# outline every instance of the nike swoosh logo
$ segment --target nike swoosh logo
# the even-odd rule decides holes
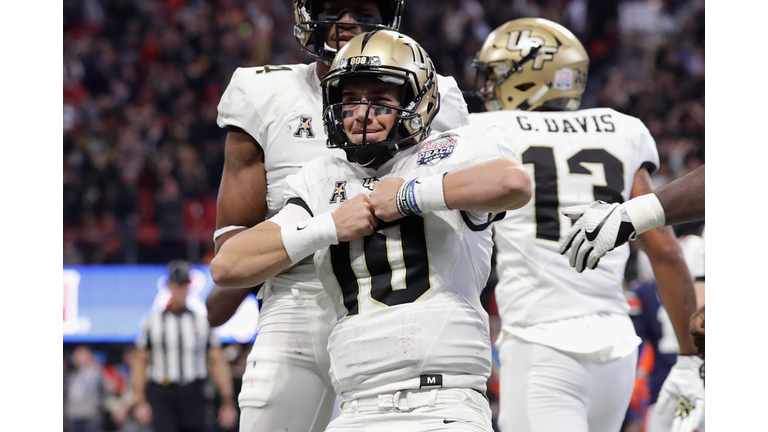
[[[606,221],[610,216],[618,207],[619,206],[615,206],[603,219],[591,233],[590,231],[585,229],[585,234],[588,241],[594,241],[597,237],[601,229]]]
[[[470,423],[470,421],[462,420],[454,420],[444,419],[443,422],[445,424],[447,424],[462,421],[460,422]]]
[[[301,227],[298,227],[296,228],[298,232],[299,231],[305,229],[309,224],[308,222],[307,224]]]

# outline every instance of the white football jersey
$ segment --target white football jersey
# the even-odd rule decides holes
[[[695,235],[687,235],[681,237],[680,240],[684,256],[692,278],[696,281],[705,281],[705,243],[702,237]]]
[[[705,243],[702,237],[695,235],[686,235],[679,238],[680,243],[684,258],[692,278],[695,281],[705,281]],[[645,251],[639,250],[637,254],[637,268],[638,280],[642,282],[655,281],[655,276],[650,261]]]
[[[635,174],[642,167],[653,173],[660,163],[655,142],[641,120],[607,108],[599,108],[568,112],[497,111],[470,115],[470,123],[478,125],[498,125],[534,180],[534,197],[525,207],[507,213],[507,218],[494,226],[499,280],[494,292],[504,328],[518,336],[521,328],[568,319],[579,319],[584,326],[593,326],[582,317],[597,315],[618,316],[619,320],[608,326],[622,329],[611,336],[611,327],[588,343],[570,338],[541,334],[532,336],[534,342],[541,342],[559,349],[580,352],[603,349],[601,340],[619,339],[626,349],[638,340],[626,315],[629,308],[621,287],[630,246],[624,245],[602,257],[597,268],[579,274],[568,264],[568,255],[559,255],[559,244],[573,224],[561,211],[563,207],[590,203],[594,201],[621,202],[629,199]]]
[[[381,224],[373,235],[321,249],[313,256],[320,279],[333,301],[338,319],[328,343],[331,360],[331,376],[335,390],[347,400],[398,390],[437,387],[465,387],[484,391],[491,369],[491,352],[488,317],[481,304],[479,296],[486,283],[490,271],[492,247],[490,215],[449,210],[409,216],[392,223]],[[479,128],[467,126],[442,134],[434,134],[420,144],[403,150],[377,170],[350,163],[338,154],[310,162],[297,175],[288,177],[287,203],[303,207],[302,217],[332,212],[345,200],[362,193],[369,195],[375,181],[390,177],[409,179],[454,171],[486,160],[516,157],[497,128]],[[289,205],[272,220],[281,225],[296,221],[296,207]]]
[[[342,150],[327,148],[322,113],[323,109],[320,79],[317,74],[317,63],[237,68],[219,103],[217,124],[221,127],[233,126],[243,129],[257,141],[264,151],[267,185],[267,219],[277,213],[283,206],[283,194],[287,186],[285,179],[288,175],[295,174],[304,165],[313,159],[334,154],[344,157]],[[454,78],[437,76],[441,107],[431,126],[436,133],[469,124],[466,104]],[[321,289],[310,260],[303,263],[268,281],[272,286],[317,291]]]

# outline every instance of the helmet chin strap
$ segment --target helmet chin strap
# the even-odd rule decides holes
[[[536,58],[541,47],[535,44],[529,51],[519,62],[511,58],[512,67],[507,66],[504,70],[497,74],[499,76],[493,86],[494,90],[505,82],[514,74],[522,71],[522,66],[528,62]],[[535,93],[530,98],[519,105],[517,109],[525,110],[541,98],[550,88],[545,85]],[[491,111],[498,111],[503,109],[503,102],[497,97],[485,103],[486,110]]]
[[[532,106],[551,89],[548,85],[544,84],[540,89],[536,91],[533,95],[518,106],[518,110],[528,110]]]
[[[327,40],[326,42],[323,42],[323,49],[329,52],[335,53],[334,54],[334,55],[336,54],[338,50],[336,48],[332,48],[331,46],[327,44]]]
[[[334,57],[338,51],[337,49],[333,48],[325,42],[323,42],[323,50],[324,50],[329,53],[332,53]],[[333,60],[321,59],[324,64],[329,67],[331,66]]]
[[[348,161],[352,162],[364,167],[370,167],[377,168],[392,158],[398,151],[398,145],[388,144],[390,145],[371,145],[363,147],[348,148],[344,148]]]

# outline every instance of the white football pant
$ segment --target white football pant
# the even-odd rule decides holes
[[[357,399],[343,404],[341,415],[332,421],[326,432],[487,432],[492,432],[491,411],[488,401],[483,395],[473,389],[451,388],[442,388],[429,390],[406,390],[395,393]]]
[[[259,319],[257,336],[251,352],[243,379],[242,389],[238,399],[241,409],[240,432],[284,431],[289,432],[323,432],[332,418],[336,396],[329,378],[330,363],[327,342],[335,317],[330,299],[326,293],[309,294],[301,293],[297,290],[280,289],[266,292]]]
[[[606,362],[600,362],[591,355],[567,353],[542,345],[530,343],[511,336],[503,341],[500,351],[500,396],[498,424],[501,432],[619,432],[631,398],[634,384],[637,360],[637,349],[626,357]]]

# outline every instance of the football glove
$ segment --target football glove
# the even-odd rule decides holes
[[[622,204],[615,203],[610,204],[600,200],[589,205],[572,206],[562,209],[562,213],[575,221],[573,225],[560,246],[560,254],[564,254],[571,248],[569,264],[581,273],[587,266],[591,269],[596,268],[600,258],[613,249],[637,237],[635,228],[629,218]]]
[[[677,362],[672,368],[662,386],[657,402],[648,419],[648,432],[693,432],[700,426],[704,413],[704,385],[700,374],[700,370],[703,360],[697,356],[677,356]]]

